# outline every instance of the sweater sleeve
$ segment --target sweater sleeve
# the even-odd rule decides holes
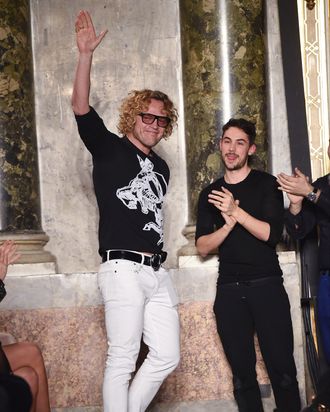
[[[264,195],[262,205],[263,220],[270,225],[270,234],[267,242],[270,246],[275,247],[280,240],[283,232],[284,222],[284,207],[283,196],[282,192],[278,189],[278,185],[275,178],[271,176],[264,188]]]
[[[212,207],[208,201],[208,194],[210,191],[209,187],[205,187],[200,194],[198,202],[196,228],[195,241],[197,241],[199,237],[213,233],[215,228],[215,221],[213,211]]]
[[[285,225],[287,230],[289,234],[293,239],[298,240],[303,239],[307,234],[311,232],[314,227],[316,223],[316,220],[314,212],[310,206],[304,201],[302,211],[296,215],[294,215],[288,210],[285,211]]]
[[[329,189],[328,191],[321,191],[321,193],[315,206],[319,208],[330,218],[330,193]]]

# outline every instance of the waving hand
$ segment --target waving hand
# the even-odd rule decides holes
[[[78,13],[75,25],[76,37],[77,45],[80,53],[92,53],[95,49],[100,43],[103,39],[107,32],[107,30],[102,31],[99,35],[96,35],[93,23],[90,15],[88,11],[83,10]]]

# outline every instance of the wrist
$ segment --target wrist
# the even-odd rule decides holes
[[[79,51],[79,59],[82,61],[90,61],[92,59],[93,55],[93,51],[87,50],[89,51]]]
[[[317,188],[310,185],[310,189],[309,191],[305,196],[307,199],[308,200],[314,203],[318,198],[319,195],[316,193],[318,193],[318,189]]]
[[[304,195],[306,198],[308,194],[313,191],[314,187],[310,184],[309,183],[304,194]]]
[[[239,208],[239,212],[237,218],[237,220],[240,225],[244,225],[246,222],[249,216],[249,214],[242,209]]]
[[[302,206],[302,202],[297,202],[299,203],[290,203],[289,210],[291,214],[296,215],[301,211]]]
[[[231,225],[226,222],[222,227],[225,231],[229,232],[233,229],[234,225],[235,224]]]
[[[236,206],[232,212],[231,215],[237,222],[238,220],[242,210],[239,206],[236,205]]]

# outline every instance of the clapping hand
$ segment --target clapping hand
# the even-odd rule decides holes
[[[229,216],[235,215],[235,211],[236,212],[239,205],[239,200],[235,200],[232,194],[229,190],[222,186],[220,191],[216,190],[212,190],[212,191],[209,195],[208,201],[211,203],[223,213],[227,214]]]
[[[295,168],[294,173],[292,176],[287,175],[281,172],[277,177],[277,181],[280,185],[279,190],[286,192],[292,204],[301,203],[304,197],[313,190],[312,186],[309,182],[309,178],[302,173],[298,168]]]

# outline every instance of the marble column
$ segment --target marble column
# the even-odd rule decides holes
[[[183,78],[188,177],[189,209],[189,220],[185,235],[191,240],[193,236],[198,196],[202,188],[215,179],[223,172],[218,147],[222,125],[232,117],[244,117],[256,123],[258,151],[252,162],[255,168],[266,169],[267,160],[265,115],[266,111],[264,24],[263,1],[236,0],[238,1],[216,0],[203,1],[195,0],[180,0]]]
[[[0,15],[0,31],[1,49],[0,72],[0,242],[8,238],[13,239],[17,242],[21,254],[20,263],[34,263],[54,261],[54,257],[42,249],[47,242],[49,237],[43,232],[41,225],[41,218],[36,134],[34,105],[32,51],[30,29],[29,0],[1,0]]]

